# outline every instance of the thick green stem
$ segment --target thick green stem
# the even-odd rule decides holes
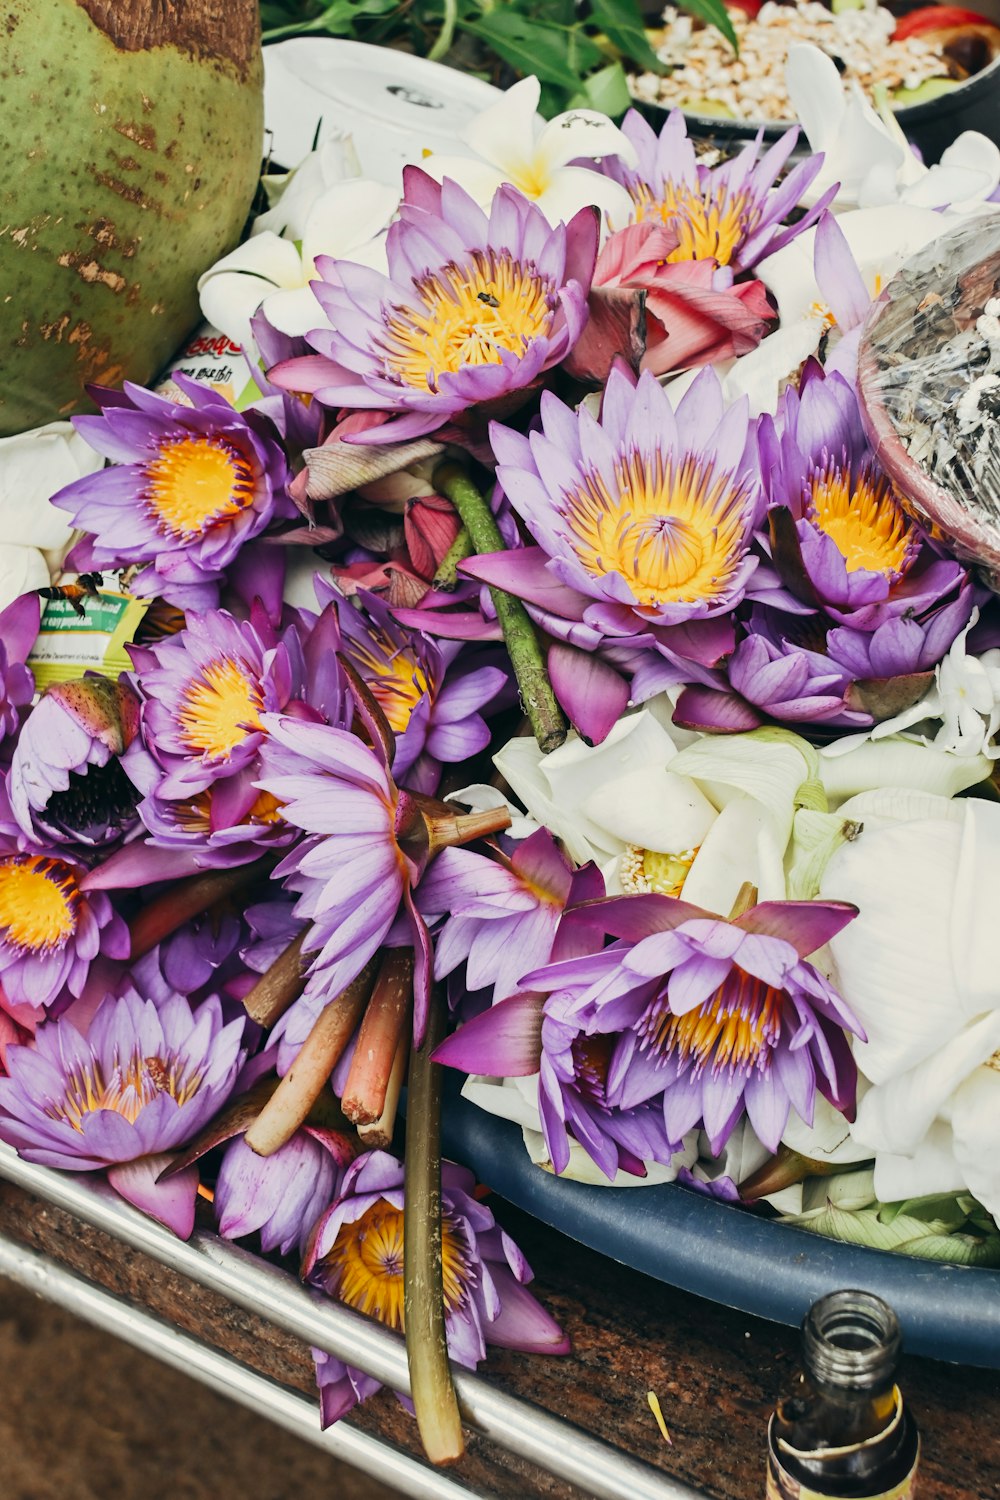
[[[458,14],[457,0],[444,0],[444,15],[442,28],[433,46],[427,55],[430,61],[440,61],[445,58],[452,45]]]
[[[420,1435],[427,1457],[436,1465],[456,1462],[465,1452],[461,1424],[448,1358],[443,1287],[442,1251],[440,1126],[442,1066],[431,1062],[431,1054],[445,1034],[445,1001],[437,987],[431,997],[424,1045],[412,1053],[409,1072],[405,1159],[404,1251],[404,1321],[412,1397]]]
[[[536,739],[544,754],[564,743],[567,731],[566,721],[555,699],[542,650],[533,624],[523,604],[504,590],[490,586],[490,590],[509,656],[516,675],[523,704]],[[505,544],[488,504],[459,466],[446,462],[434,474],[434,487],[452,501],[469,535],[475,555],[503,551]]]
[[[433,578],[433,588],[450,593],[457,587],[458,577],[458,565],[473,553],[473,544],[467,528],[463,525],[442,560]]]

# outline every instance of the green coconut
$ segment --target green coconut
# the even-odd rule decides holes
[[[258,180],[263,126],[262,68],[257,0],[177,0],[167,6],[145,0],[5,0],[0,24],[0,436],[15,433],[91,407],[84,388],[88,382],[115,385],[125,378],[147,383],[198,320],[196,278],[239,240]]]

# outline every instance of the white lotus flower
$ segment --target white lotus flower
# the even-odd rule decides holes
[[[536,129],[536,113],[540,96],[540,82],[530,75],[509,88],[500,99],[475,117],[462,133],[462,139],[481,159],[432,154],[420,165],[438,181],[447,177],[457,182],[485,209],[489,206],[498,187],[507,182],[534,201],[551,224],[569,221],[579,209],[593,204],[622,224],[630,221],[633,207],[626,189],[599,173],[569,163],[582,159],[593,160],[616,155],[633,167],[637,161],[635,149],[621,131],[602,113],[588,109],[570,110]]]
[[[844,84],[832,59],[817,47],[799,42],[789,48],[785,71],[787,90],[813,151],[824,153],[823,167],[810,187],[807,202],[815,202],[828,187],[840,183],[833,210],[900,203],[931,209],[947,207],[960,214],[976,209],[1000,184],[1000,148],[980,132],[964,132],[947,148],[938,164],[927,169],[915,156],[890,109],[880,115],[871,107],[857,83]]]
[[[51,505],[51,497],[64,486],[103,467],[104,461],[67,422],[55,422],[0,440],[0,609],[24,592],[47,586],[62,567],[63,559],[75,534],[66,512]]]
[[[269,230],[255,234],[215,264],[199,278],[198,288],[202,313],[211,324],[250,352],[256,351],[249,320],[262,308],[277,330],[296,337],[324,324],[324,316],[308,284],[316,278],[315,260],[320,254],[353,261],[385,270],[384,231],[399,205],[397,190],[360,178],[335,183],[316,198],[304,219],[300,245]]]
[[[861,915],[831,942],[838,987],[867,1030],[868,1040],[854,1047],[858,1065],[873,1084],[860,1104],[853,1137],[876,1154],[875,1191],[881,1201],[895,1201],[913,1194],[967,1188],[996,1216],[1000,1215],[1000,935],[993,908],[1000,881],[1000,806],[972,798],[939,810],[939,816],[866,827],[854,842],[843,845],[829,862],[822,886],[823,897],[857,903]]]
[[[664,697],[623,718],[600,745],[590,746],[573,734],[560,749],[543,756],[533,738],[512,739],[493,759],[496,766],[533,818],[550,829],[578,864],[592,859],[602,867],[610,891],[660,889],[711,910],[727,914],[745,881],[756,885],[761,900],[785,899],[783,857],[791,833],[796,791],[817,772],[816,752],[804,741],[782,731],[726,736],[691,735],[670,723],[670,703]]]

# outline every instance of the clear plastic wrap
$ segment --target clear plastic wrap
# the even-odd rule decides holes
[[[977,565],[987,583],[1000,590],[1000,211],[974,217],[925,247],[902,267],[877,301],[863,329],[859,357],[859,391],[863,417],[870,441],[910,511],[962,559]]]

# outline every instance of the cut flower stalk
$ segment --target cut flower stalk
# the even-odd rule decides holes
[[[329,1082],[330,1074],[346,1048],[375,983],[377,960],[373,959],[338,997],[325,1007],[316,1020],[297,1057],[245,1137],[246,1144],[260,1156],[270,1156],[286,1143],[307,1118],[311,1108]]]
[[[395,1124],[401,1091],[406,1078],[410,1047],[410,1038],[405,1029],[398,1042],[386,1090],[382,1112],[379,1118],[370,1123],[357,1125],[357,1134],[364,1148],[368,1150],[387,1150],[391,1148],[395,1130]]]
[[[404,1253],[404,1321],[412,1398],[421,1439],[428,1458],[435,1464],[454,1464],[464,1453],[464,1439],[448,1357],[443,1282],[442,1245],[440,1129],[442,1069],[430,1059],[445,1033],[446,1005],[439,987],[431,992],[425,1043],[413,1052],[410,1060],[405,1158]]]
[[[503,589],[491,586],[490,591],[527,715],[543,754],[555,749],[566,739],[567,725],[554,694],[534,625],[523,604]],[[475,554],[495,553],[504,550],[504,542],[489,506],[463,470],[457,464],[445,463],[437,470],[434,477],[434,485],[453,502],[468,533]]]
[[[148,953],[159,943],[193,918],[201,915],[218,902],[249,886],[258,878],[268,875],[274,867],[274,857],[266,856],[243,865],[213,871],[180,880],[142,909],[130,924],[131,957],[133,961]]]
[[[270,1028],[299,996],[305,986],[307,966],[302,957],[306,931],[302,931],[288,945],[256,982],[243,1001],[249,1018],[266,1029]]]
[[[414,958],[411,950],[392,949],[384,953],[374,988],[363,1017],[342,1098],[342,1109],[351,1123],[371,1125],[379,1121],[386,1106],[387,1090],[401,1039],[412,1012]]]

